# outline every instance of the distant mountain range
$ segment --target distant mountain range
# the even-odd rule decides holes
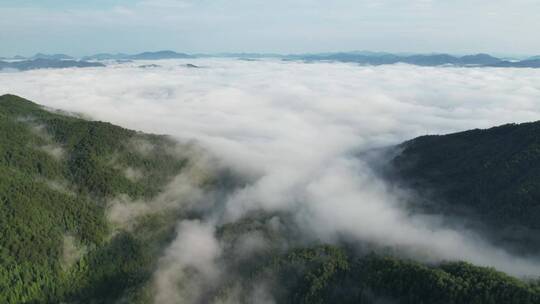
[[[540,68],[540,58],[536,59],[529,59],[516,62],[506,61],[501,61],[488,66],[497,67],[508,67],[529,68]]]
[[[504,67],[527,68],[540,68],[540,56],[534,56],[526,59],[518,60],[505,59],[485,54],[478,54],[461,56],[457,56],[446,54],[396,54],[381,52],[362,51],[306,54],[296,54],[284,55],[269,53],[228,53],[206,54],[194,54],[180,53],[169,50],[147,52],[132,54],[116,53],[118,54],[103,53],[82,57],[81,61],[98,61],[115,60],[119,61],[132,60],[150,60],[173,59],[202,58],[216,57],[219,58],[236,58],[244,60],[271,58],[289,61],[303,61],[310,62],[323,61],[357,63],[363,65],[384,65],[402,63],[420,66],[440,66],[447,65],[467,67],[471,66],[482,67]],[[51,55],[39,53],[29,58],[18,56],[11,58],[0,58],[0,60],[7,60],[11,61],[44,59],[51,60],[64,61],[75,60],[71,56],[63,54],[55,54]],[[55,63],[58,65],[63,65],[67,63]]]
[[[71,60],[47,59],[41,58],[36,59],[17,61],[8,62],[4,61],[0,61],[0,70],[5,69],[14,69],[22,71],[38,69],[57,68],[67,68],[76,67],[80,68],[89,67],[104,67],[105,65],[99,62],[94,62]]]
[[[146,52],[134,55],[122,54],[100,54],[83,57],[82,60],[117,60],[121,59],[138,60],[151,60],[185,58],[206,58],[210,57],[229,58],[237,58],[245,60],[254,59],[275,58],[284,60],[321,61],[351,62],[366,65],[381,65],[403,63],[421,66],[439,66],[443,65],[466,66],[501,67],[519,67],[540,68],[540,56],[536,56],[521,60],[512,61],[492,56],[488,54],[479,54],[460,56],[455,56],[447,54],[396,54],[381,52],[359,51],[347,52],[305,54],[296,54],[286,55],[271,53],[229,53],[207,54],[193,54],[179,53],[172,51],[158,51],[156,52]]]
[[[403,63],[421,66],[439,66],[443,65],[466,66],[501,67],[521,67],[540,68],[540,58],[534,58],[518,61],[510,61],[502,59],[486,54],[480,54],[461,56],[454,56],[446,54],[410,55],[398,55],[386,53],[373,53],[353,52],[351,53],[310,54],[306,55],[291,55],[284,59],[290,60],[321,61],[352,62],[367,65],[385,65],[390,64]]]
[[[82,57],[82,60],[99,60],[97,61],[104,60],[118,60],[125,59],[129,57],[129,55],[121,53],[114,54],[106,53],[98,53],[100,54],[89,55],[91,56],[86,56]]]
[[[124,53],[112,54],[104,53],[88,56],[81,58],[84,60],[151,60],[172,59],[195,58],[195,56],[182,53],[178,53],[173,51],[167,50],[162,51],[150,52],[145,52],[133,55],[123,54]]]
[[[30,58],[31,59],[42,59],[61,60],[71,60],[75,59],[74,57],[64,54],[47,54],[37,53],[37,54]]]
[[[29,57],[26,57],[18,55],[11,57],[0,57],[0,60],[25,60],[40,59],[61,60],[73,60],[77,58],[64,54],[50,54],[38,53],[34,55]]]

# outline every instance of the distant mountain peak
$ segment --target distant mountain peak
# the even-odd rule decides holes
[[[141,60],[151,60],[168,59],[189,58],[193,58],[193,56],[188,54],[182,53],[178,53],[174,51],[168,50],[160,50],[162,51],[146,52],[141,53],[134,55],[128,56],[128,59]]]
[[[74,57],[64,54],[48,54],[38,53],[29,59],[48,59],[63,60],[67,60],[74,59]]]

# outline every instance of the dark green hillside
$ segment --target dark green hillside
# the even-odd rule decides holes
[[[496,233],[504,238],[514,238],[516,242],[524,243],[530,247],[540,248],[540,202],[540,122],[504,125],[485,130],[474,130],[442,136],[423,136],[402,144],[403,152],[393,160],[394,171],[405,184],[417,190],[431,202],[425,206],[428,210],[474,218],[493,227],[500,229]]]
[[[343,245],[306,245],[299,247],[289,248],[284,235],[295,235],[294,224],[288,220],[286,215],[280,214],[283,233],[280,237],[265,224],[275,215],[265,217],[255,214],[248,218],[235,223],[222,226],[217,235],[230,246],[234,246],[237,238],[255,233],[273,244],[267,250],[251,258],[236,261],[237,256],[226,254],[233,268],[227,272],[235,283],[239,281],[245,289],[249,290],[261,282],[267,286],[277,303],[295,304],[300,303],[318,304],[333,303],[370,304],[391,303],[414,304],[457,304],[468,303],[535,304],[540,303],[540,281],[522,281],[490,268],[480,267],[465,262],[448,262],[437,264],[425,264],[374,251],[367,254],[361,254],[355,249],[359,244],[353,246]],[[242,303],[250,303],[250,297],[241,298]],[[230,287],[225,283],[224,290]]]
[[[27,100],[11,95],[0,96],[0,303],[56,303],[63,299],[84,299],[85,303],[100,302],[99,298],[112,299],[118,296],[126,289],[141,283],[149,276],[151,263],[148,256],[150,242],[143,243],[131,234],[119,234],[110,239],[111,232],[105,217],[106,199],[125,193],[132,198],[150,198],[157,194],[168,181],[182,169],[187,160],[175,158],[170,151],[175,144],[164,136],[146,135],[101,122],[86,121],[78,118],[50,112]],[[66,243],[81,253],[81,259],[76,259],[68,266],[64,254]],[[129,168],[142,172],[138,178],[131,178],[124,172]],[[141,146],[147,147],[139,152]]]
[[[540,283],[526,283],[489,268],[477,267],[468,263],[456,262],[437,265],[427,265],[394,257],[371,254],[360,257],[355,257],[342,248],[331,246],[320,246],[293,250],[276,259],[272,267],[276,272],[278,281],[287,287],[279,293],[279,303],[307,303],[311,304],[338,303],[372,304],[376,303],[429,304],[492,303],[519,304],[533,304],[540,303]],[[278,288],[284,287],[278,284]]]

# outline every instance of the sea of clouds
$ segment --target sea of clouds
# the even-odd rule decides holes
[[[421,67],[407,65],[359,66],[354,64],[285,62],[274,60],[246,61],[230,59],[194,59],[112,64],[105,68],[63,69],[0,73],[0,93],[15,94],[53,108],[82,113],[91,117],[141,131],[171,135],[180,139],[194,139],[223,163],[250,177],[253,181],[229,197],[225,205],[201,221],[183,221],[178,224],[178,238],[167,251],[162,272],[156,281],[162,290],[160,303],[168,303],[170,289],[167,285],[185,265],[200,270],[201,280],[211,281],[220,275],[212,263],[220,256],[220,248],[214,236],[217,225],[238,220],[248,212],[258,210],[290,212],[305,234],[325,242],[331,242],[343,236],[361,241],[410,249],[431,260],[466,260],[476,264],[492,266],[515,275],[533,276],[540,273],[540,263],[533,257],[516,257],[491,245],[472,232],[445,227],[435,218],[409,214],[401,204],[408,195],[406,190],[396,191],[379,178],[368,158],[358,157],[359,153],[393,145],[420,135],[441,134],[475,128],[483,128],[511,122],[534,121],[540,119],[540,69],[521,69]],[[186,63],[193,63],[200,68],[187,68]],[[160,65],[141,69],[140,64]]]

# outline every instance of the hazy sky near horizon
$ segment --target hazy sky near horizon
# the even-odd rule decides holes
[[[540,39],[536,39],[540,25],[540,1],[532,0],[337,0],[330,1],[314,0],[106,0],[81,1],[69,0],[0,0],[0,56],[29,55],[39,52],[81,55],[103,52],[124,52],[131,53],[150,50],[170,49],[183,52],[274,52],[285,53],[363,50],[398,52],[435,52],[468,53],[482,52],[510,54],[540,54]]]

